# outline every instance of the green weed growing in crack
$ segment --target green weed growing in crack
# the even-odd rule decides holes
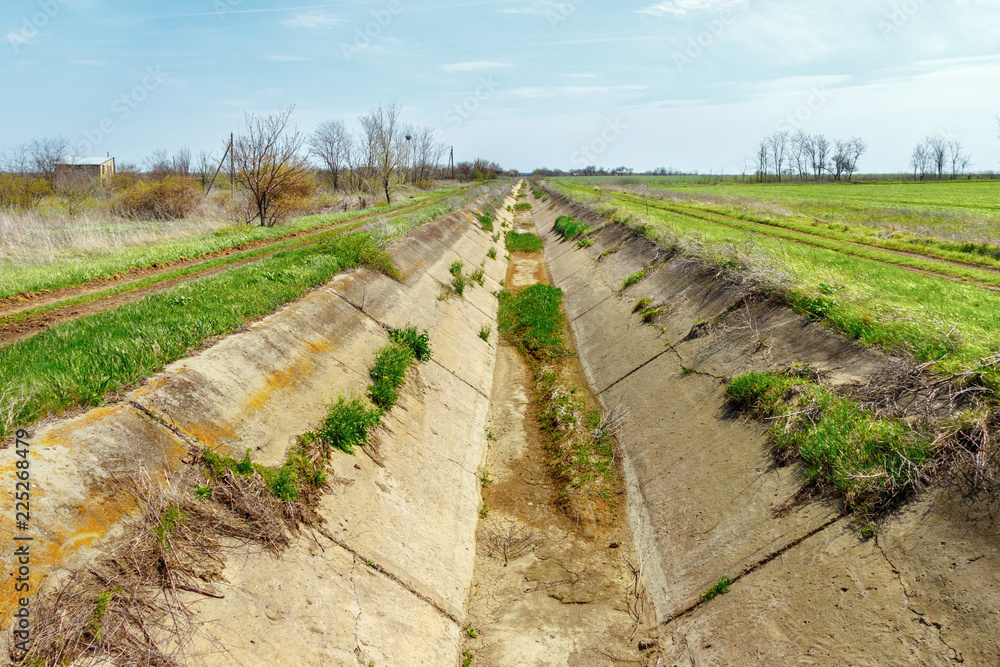
[[[492,326],[488,323],[484,323],[481,327],[479,332],[479,336],[483,341],[488,342],[492,331]]]
[[[702,594],[702,601],[706,602],[720,595],[727,593],[732,582],[730,578],[726,575],[723,575],[713,586]]]

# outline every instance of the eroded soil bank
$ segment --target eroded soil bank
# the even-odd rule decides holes
[[[863,383],[892,359],[853,343],[773,302],[743,303],[738,291],[695,262],[673,256],[621,225],[602,220],[551,193],[544,201],[531,197],[553,284],[565,290],[565,304],[586,376],[605,408],[621,401],[631,414],[620,436],[628,487],[630,516],[640,552],[648,552],[644,580],[657,609],[661,630],[655,665],[1000,664],[1000,580],[1000,543],[993,494],[964,495],[959,485],[931,488],[878,527],[876,537],[862,537],[836,503],[801,496],[802,474],[794,467],[777,467],[765,439],[766,426],[736,417],[725,396],[725,379],[754,370],[769,370],[800,364],[821,370],[829,384]],[[562,238],[553,225],[560,214],[586,219],[595,232],[586,247]],[[701,605],[702,595],[724,576],[736,580],[727,593]],[[648,322],[633,310],[643,298],[662,309]],[[626,279],[646,269],[644,277],[625,286]]]

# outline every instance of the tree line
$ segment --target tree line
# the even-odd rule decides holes
[[[867,145],[859,136],[845,140],[835,139],[831,140],[822,134],[809,134],[800,130],[793,134],[786,131],[778,131],[760,141],[755,153],[755,180],[762,182],[773,180],[781,182],[783,177],[793,175],[803,178],[821,179],[826,176],[838,181],[844,178],[850,179],[857,170],[858,162],[868,149]]]

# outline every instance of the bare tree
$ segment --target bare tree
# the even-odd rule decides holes
[[[942,136],[933,136],[927,138],[925,143],[930,157],[931,163],[935,170],[939,179],[943,178],[943,175],[947,159],[948,149],[948,143]]]
[[[29,143],[22,143],[4,150],[2,169],[7,172],[24,176],[31,170],[32,163],[30,147]]]
[[[913,150],[911,157],[911,164],[914,170],[914,180],[915,182],[919,173],[921,181],[926,173],[929,162],[929,156],[927,146],[923,143],[918,143]]]
[[[245,222],[258,221],[261,226],[274,226],[287,211],[284,205],[294,194],[304,189],[311,178],[306,161],[302,154],[304,136],[297,131],[287,132],[288,123],[294,107],[290,106],[287,110],[267,116],[246,115],[244,132],[235,138],[233,148],[236,182],[246,189],[250,200]]]
[[[796,134],[791,136],[790,141],[790,158],[795,167],[797,176],[801,179],[807,176],[810,170],[809,157],[811,150],[811,137],[800,129]]]
[[[352,147],[353,137],[346,129],[342,120],[322,122],[317,129],[309,138],[310,154],[320,160],[325,168],[329,171],[333,180],[333,186],[336,190],[340,184],[340,173],[349,166]]]
[[[848,154],[849,149],[848,142],[839,140],[834,140],[834,153],[831,159],[831,163],[833,168],[834,180],[839,181],[843,172],[846,170],[847,163],[849,159]]]
[[[788,133],[775,131],[767,140],[770,151],[770,157],[778,182],[781,182],[788,142]]]
[[[757,180],[763,183],[766,179],[768,174],[769,160],[769,145],[767,139],[762,139],[758,147],[756,154],[756,170]]]
[[[153,151],[144,161],[147,172],[154,178],[163,178],[171,172],[173,165],[168,150],[164,148],[160,148]]]
[[[828,170],[828,166],[827,162],[831,145],[823,134],[818,134],[813,137],[812,143],[813,149],[811,154],[812,160],[812,167],[816,179],[821,178],[823,172]]]
[[[398,172],[406,152],[405,138],[401,131],[399,119],[400,109],[398,102],[393,101],[388,104],[376,107],[360,119],[369,158],[369,167],[375,182],[384,193],[387,202],[391,203],[391,192],[398,179]]]
[[[970,159],[968,155],[963,152],[961,143],[958,139],[948,142],[949,156],[951,165],[952,177],[953,179],[957,178],[960,173],[964,172],[965,168],[968,164]]]
[[[847,160],[845,164],[848,179],[851,179],[857,168],[858,163],[861,157],[867,152],[868,146],[860,137],[855,137],[847,142],[847,147],[846,152]]]
[[[33,140],[28,146],[28,153],[32,170],[44,178],[52,185],[55,181],[55,165],[68,157],[70,144],[67,138],[60,136]]]
[[[171,172],[178,175],[185,176],[190,175],[192,163],[192,155],[190,149],[186,147],[181,147],[174,155],[171,161]]]

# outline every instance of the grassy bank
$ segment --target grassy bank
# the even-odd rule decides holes
[[[50,264],[21,266],[7,261],[0,279],[0,299],[20,293],[62,288],[82,284],[93,279],[108,278],[134,267],[143,268],[187,258],[195,258],[210,253],[252,242],[273,239],[326,226],[347,223],[358,218],[382,213],[390,214],[406,207],[419,206],[432,206],[463,192],[468,188],[452,187],[441,191],[422,195],[412,200],[403,200],[386,207],[374,207],[360,211],[310,216],[272,227],[226,226],[213,231],[144,246],[115,248],[90,252],[84,256],[64,258]]]
[[[217,336],[228,334],[292,301],[344,269],[364,265],[396,276],[391,261],[366,233],[330,238],[311,247],[280,252],[259,262],[152,295],[109,312],[58,325],[32,338],[0,348],[0,375],[8,384],[0,399],[0,423],[24,425],[50,414],[57,414],[70,407],[100,405],[107,395],[139,382]]]
[[[1000,389],[1000,377],[993,368],[982,368],[982,362],[1000,349],[1000,294],[977,287],[911,271],[899,266],[844,252],[841,248],[786,242],[781,238],[651,207],[648,216],[641,204],[613,199],[595,203],[596,212],[619,220],[656,241],[720,268],[734,280],[755,285],[760,290],[782,299],[799,312],[820,321],[862,343],[910,355],[922,362],[932,362],[939,372],[974,372],[969,382],[981,381],[993,389]],[[567,191],[587,202],[577,190]],[[601,195],[590,194],[590,201]]]

